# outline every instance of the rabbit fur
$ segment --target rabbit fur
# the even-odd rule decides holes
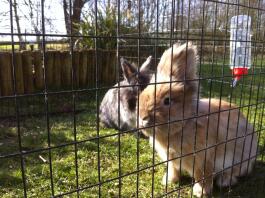
[[[100,105],[100,109],[99,116],[101,124],[105,127],[118,129],[123,130],[129,130],[135,128],[136,118],[136,107],[138,91],[138,84],[141,92],[145,86],[146,87],[150,80],[151,76],[151,71],[150,67],[152,58],[150,55],[146,60],[141,66],[138,73],[137,67],[129,62],[123,58],[121,58],[121,66],[123,74],[124,79],[118,83],[106,93]],[[120,105],[120,117],[119,119],[118,105]],[[120,123],[118,122],[120,118]],[[118,88],[120,85],[120,89]]]
[[[157,74],[153,74],[150,83],[159,82],[156,85],[152,84],[147,86],[141,93],[139,97],[139,125],[144,128],[143,133],[149,137],[150,142],[154,147],[160,157],[163,161],[168,161],[168,172],[163,176],[162,184],[179,181],[179,169],[187,171],[194,178],[196,183],[193,187],[193,194],[198,197],[211,194],[214,178],[216,181],[217,185],[224,187],[237,183],[237,178],[246,174],[252,170],[257,150],[257,136],[253,127],[235,105],[222,100],[205,98],[199,99],[198,94],[198,79],[196,74],[197,58],[198,60],[196,47],[191,43],[180,45],[176,44],[164,52],[157,67]]]

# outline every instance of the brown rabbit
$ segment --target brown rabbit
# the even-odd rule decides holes
[[[198,82],[196,73],[197,51],[195,46],[191,42],[180,46],[176,44],[164,52],[158,65],[157,70],[157,76],[153,75],[150,83],[158,82],[156,85],[152,84],[148,85],[139,96],[139,125],[145,128],[144,133],[150,137],[150,143],[155,138],[154,145],[156,150],[163,161],[169,160],[168,165],[168,176],[166,173],[163,178],[163,184],[170,182],[176,182],[179,178],[180,162],[181,164],[181,169],[186,171],[195,178],[195,184],[193,187],[193,194],[199,198],[204,194],[210,194],[214,178],[219,186],[226,186],[237,183],[237,177],[248,173],[252,170],[257,150],[257,138],[252,125],[248,123],[246,119],[236,106],[227,102],[216,99],[198,99]]]

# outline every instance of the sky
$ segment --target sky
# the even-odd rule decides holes
[[[45,17],[51,21],[50,24],[48,21],[45,25],[46,33],[57,34],[66,34],[64,19],[63,11],[62,0],[45,0],[45,6],[44,13]],[[10,41],[12,36],[5,36],[1,35],[1,33],[10,33],[11,31],[9,5],[8,0],[0,0],[0,36],[0,41]],[[20,18],[20,22],[21,32],[23,33],[27,32],[28,33],[35,33],[33,27],[32,23],[30,19],[30,11],[29,6],[25,5],[24,1],[28,0],[17,0],[18,6],[18,14]],[[35,4],[33,14],[33,20],[35,24],[39,21],[39,26],[40,28],[41,11],[40,13],[41,7],[36,5],[38,4],[40,5],[41,0],[32,0],[33,4]],[[16,24],[14,18],[13,20],[14,32],[17,32]],[[28,41],[36,39],[35,37],[28,37],[26,38]],[[18,40],[15,36],[16,42]],[[38,17],[37,15],[38,12]]]

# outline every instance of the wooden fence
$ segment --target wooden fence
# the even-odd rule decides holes
[[[7,96],[14,95],[14,89],[16,86],[16,94],[29,94],[43,91],[45,88],[45,84],[47,90],[60,90],[71,89],[73,84],[74,89],[89,88],[95,87],[96,83],[96,68],[98,71],[98,81],[100,86],[105,85],[111,86],[117,81],[119,64],[117,64],[117,54],[116,50],[106,50],[98,49],[97,52],[93,49],[88,50],[82,50],[74,51],[72,56],[69,51],[48,51],[44,54],[40,51],[16,51],[13,56],[11,52],[0,52],[0,96]],[[152,47],[141,48],[140,53],[140,64],[144,61],[146,57],[152,55],[155,57],[159,58],[167,47]],[[125,56],[129,61],[137,63],[138,61],[138,49],[133,47],[129,49],[121,49],[119,52],[119,56]],[[223,58],[224,50],[223,46],[214,47],[214,51],[210,46],[203,48],[203,57],[211,57],[213,53]],[[44,81],[44,74],[45,72],[46,85]],[[13,71],[15,75],[15,79],[13,76]]]
[[[75,89],[91,87],[94,87],[96,82],[96,65],[98,68],[98,80],[100,84],[111,85],[117,81],[117,67],[120,67],[117,63],[117,54],[115,50],[97,50],[97,60],[95,50],[82,50],[78,51],[74,51],[71,57],[70,51],[48,51],[44,54],[40,51],[29,51],[15,52],[13,56],[11,52],[0,52],[0,96],[7,96],[14,95],[14,87],[16,87],[16,94],[26,94],[40,92],[45,89],[45,82],[46,80],[46,86],[47,90],[58,90],[69,89],[73,85]],[[128,50],[120,52],[120,56],[131,57],[137,57],[137,51]],[[146,53],[141,53],[142,58],[149,56],[150,55],[147,51]],[[15,75],[15,80],[13,76],[13,71]],[[44,73],[45,71],[45,81],[44,80]],[[44,63],[46,69],[44,70]],[[137,59],[133,61],[137,62]]]
[[[48,90],[63,89],[71,88],[73,82],[74,88],[82,88],[95,85],[96,79],[95,80],[96,72],[96,63],[95,50],[73,51],[72,59],[69,51],[47,51],[43,58],[43,53],[39,51],[31,51],[15,52],[12,59],[12,53],[8,52],[0,52],[0,95],[3,96],[14,95],[14,84],[15,82],[17,94],[25,94],[37,92],[44,90],[45,86],[44,73],[45,72],[46,85]],[[113,83],[116,77],[115,73],[116,69],[116,51],[110,51],[98,50],[97,62],[99,74],[99,80],[103,83]],[[15,80],[13,76],[13,70],[15,70]],[[44,69],[44,63],[46,68],[46,73]]]

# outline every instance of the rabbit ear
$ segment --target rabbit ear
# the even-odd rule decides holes
[[[143,64],[141,65],[140,70],[141,74],[142,72],[146,72],[145,73],[150,71],[150,68],[151,64],[150,64],[152,60],[152,56],[149,56]]]
[[[172,75],[173,79],[177,80],[192,79],[196,78],[196,72],[197,54],[197,50],[195,46],[190,42],[179,46],[178,44],[174,44],[171,48],[167,49],[162,56],[157,69],[158,73],[160,72],[163,76],[168,78]]]
[[[129,63],[126,59],[122,58],[120,60],[123,73],[124,78],[129,84],[135,77],[136,79],[137,69],[134,65],[133,65]]]

